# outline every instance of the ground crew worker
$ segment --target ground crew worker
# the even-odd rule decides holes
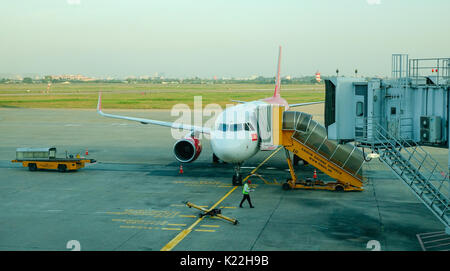
[[[250,206],[250,208],[254,208],[254,207],[251,202],[249,194],[250,191],[254,191],[252,190],[250,190],[249,185],[251,182],[249,179],[246,184],[245,182],[242,192],[243,194],[243,198],[241,202],[239,207],[242,208],[244,207],[242,205],[245,200],[247,200]]]

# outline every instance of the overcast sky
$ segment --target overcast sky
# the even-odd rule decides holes
[[[168,77],[188,77],[192,76],[209,77],[241,77],[253,75],[274,76],[279,45],[283,45],[282,75],[313,75],[317,70],[326,75],[335,73],[337,67],[342,75],[351,75],[356,67],[363,76],[390,75],[392,53],[409,53],[410,58],[433,57],[450,57],[450,0],[280,0],[275,1],[253,0],[166,0],[162,1],[132,0],[1,0],[0,5],[0,73],[81,74],[98,77],[109,76],[119,77],[149,75],[159,72]]]

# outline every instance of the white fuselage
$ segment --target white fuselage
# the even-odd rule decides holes
[[[260,101],[254,101],[230,107],[225,110],[216,118],[214,126],[211,132],[211,144],[213,151],[220,160],[230,163],[241,163],[257,153],[259,149],[259,140],[257,117],[257,105],[268,104]]]

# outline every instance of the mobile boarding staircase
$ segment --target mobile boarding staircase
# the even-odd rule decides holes
[[[286,111],[282,113],[282,126],[280,130],[280,142],[285,148],[332,178],[337,181],[325,183],[317,180],[298,180],[292,167],[292,164],[289,158],[287,160],[290,168],[291,178],[283,185],[283,189],[297,188],[308,189],[318,189],[342,191],[362,191],[364,183],[362,173],[364,161],[365,161],[363,152],[352,144],[338,144],[337,140],[328,140],[326,128],[317,122],[313,120],[311,115],[302,112],[290,111]]]
[[[427,151],[412,140],[405,139],[400,136],[394,136],[381,126],[379,119],[366,119],[362,134],[355,138],[355,144],[338,144],[337,140],[328,140],[326,128],[312,119],[311,115],[302,112],[290,111],[281,111],[273,117],[274,131],[278,130],[279,134],[274,134],[275,141],[286,149],[312,165],[337,181],[327,185],[317,184],[328,190],[349,191],[362,191],[365,182],[362,175],[363,165],[367,160],[363,152],[358,147],[369,148],[372,152],[371,157],[378,156],[379,160],[392,170],[395,175],[406,184],[417,197],[446,227],[446,233],[450,235],[450,183],[448,170],[444,170],[434,158]],[[292,164],[288,156],[288,162],[292,178],[283,185],[283,189],[296,188],[319,188],[312,183],[299,182],[292,167]],[[276,127],[276,122],[281,123],[281,127]]]
[[[365,126],[363,130],[363,135],[357,138],[358,146],[370,148],[372,152],[379,155],[379,160],[389,167],[396,176],[405,183],[423,204],[445,225],[447,234],[450,234],[450,184],[448,171],[441,168],[439,164],[427,151],[412,140],[407,140],[399,136],[394,136],[381,126],[378,119],[367,119]]]

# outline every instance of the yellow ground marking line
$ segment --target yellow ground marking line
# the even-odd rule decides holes
[[[186,205],[180,204],[172,204],[170,206],[179,207],[183,207]]]
[[[234,209],[237,207],[229,206],[222,206],[220,207],[221,209],[226,208],[230,209]]]
[[[163,230],[181,230],[181,228],[160,228]]]
[[[155,229],[153,230],[158,230],[161,228],[157,227],[153,227],[139,226],[128,226],[120,225],[119,228],[134,229],[143,229],[150,230]]]
[[[194,218],[198,216],[192,215],[178,215],[181,217],[190,217]]]
[[[251,172],[243,181],[243,183],[247,181],[247,179],[251,177],[255,172],[271,158],[279,151],[284,147],[282,146],[281,146],[271,154],[262,162],[254,169]]]
[[[199,232],[214,232],[217,230],[209,230],[197,229],[194,231]]]
[[[208,227],[217,228],[221,226],[217,225],[200,225],[200,227]]]
[[[166,224],[169,226],[186,226],[186,224]]]
[[[161,251],[170,251],[189,234],[196,225],[202,221],[205,216],[204,216],[196,220],[189,228],[188,228],[182,231],[174,238],[161,249]],[[284,147],[282,146],[281,146],[271,154],[246,177],[243,181],[243,183],[247,181],[248,178],[266,162],[272,157],[280,150]],[[230,191],[211,207],[208,211],[212,210],[213,209],[217,206],[239,187],[238,186],[234,186]]]
[[[194,227],[204,219],[204,216],[196,220],[189,228],[188,228],[182,231],[174,238],[161,249],[161,251],[170,251],[190,233]],[[210,210],[214,209],[217,206],[233,192],[235,191],[238,186],[235,186],[224,196],[209,209]]]
[[[259,178],[266,184],[271,184],[269,182],[265,180],[262,176],[256,173],[254,173],[253,176],[257,176]]]

